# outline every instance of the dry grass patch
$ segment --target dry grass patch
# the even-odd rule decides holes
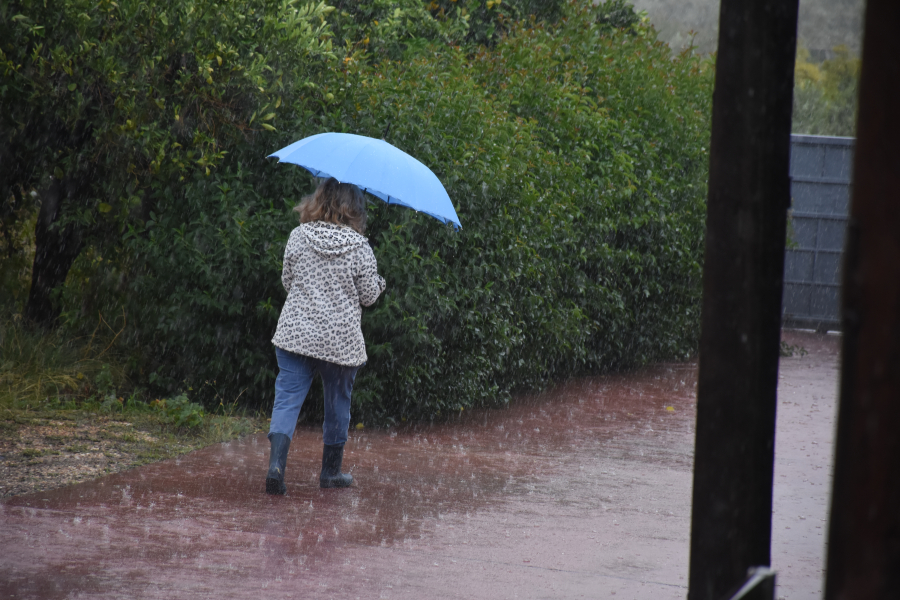
[[[180,455],[211,444],[243,436],[263,429],[266,421],[255,417],[208,415],[207,422],[197,431],[177,430],[161,422],[151,413],[110,416],[87,410],[47,411],[15,411],[4,409],[5,416],[0,423],[0,498],[48,490]]]

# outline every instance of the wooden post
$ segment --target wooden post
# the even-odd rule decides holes
[[[688,598],[692,600],[720,600],[745,581],[749,567],[770,565],[771,514],[777,377],[779,356],[786,217],[790,202],[789,175],[790,137],[798,0],[722,0],[713,109],[699,368],[697,426],[692,515]]]
[[[900,3],[896,0],[868,0],[865,18],[857,138],[851,208],[845,256],[843,298],[843,354],[825,592],[825,599],[887,600],[900,598],[900,144]]]

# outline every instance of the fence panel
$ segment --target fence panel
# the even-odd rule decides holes
[[[788,247],[785,254],[783,321],[786,326],[812,327],[820,331],[840,329],[840,298],[841,268],[845,233],[848,219],[854,138],[796,135],[791,135],[791,166],[790,167],[792,204]]]

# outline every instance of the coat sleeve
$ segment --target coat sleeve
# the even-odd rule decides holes
[[[294,264],[293,256],[296,254],[297,246],[297,230],[295,229],[292,233],[286,245],[283,261],[283,266],[281,280],[284,288],[289,294],[293,282],[294,274],[293,270]]]
[[[384,278],[379,275],[377,271],[377,262],[371,247],[367,244],[360,246],[361,257],[357,271],[354,277],[354,281],[359,297],[361,306],[369,306],[373,304],[384,290],[386,286]]]

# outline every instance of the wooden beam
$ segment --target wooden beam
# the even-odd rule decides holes
[[[786,218],[790,202],[789,166],[793,79],[798,0],[722,0],[713,108],[700,347],[697,420],[688,598],[692,600],[720,600],[745,581],[749,567],[769,566],[777,375],[779,356]]]
[[[825,594],[826,599],[888,600],[900,598],[900,35],[900,3],[896,0],[868,0],[865,18],[857,136],[852,197],[845,257],[843,297],[843,352]]]

